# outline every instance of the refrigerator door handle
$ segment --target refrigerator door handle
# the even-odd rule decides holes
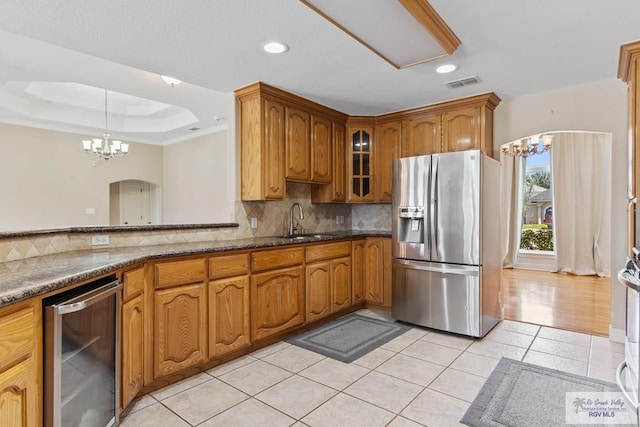
[[[429,188],[428,197],[430,209],[429,222],[429,258],[434,259],[438,249],[437,244],[437,198],[438,168],[438,159],[437,155],[432,155],[431,160],[431,171],[429,179]]]
[[[425,263],[424,261],[415,261],[399,259],[394,259],[394,263],[416,270],[439,272],[439,273],[463,275],[469,275],[474,272],[477,276],[480,266],[467,266],[444,264]]]

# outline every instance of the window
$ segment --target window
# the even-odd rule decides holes
[[[522,231],[520,249],[538,251],[553,252],[553,195],[551,181],[550,152],[532,155],[525,158],[525,176],[523,182],[523,194]]]

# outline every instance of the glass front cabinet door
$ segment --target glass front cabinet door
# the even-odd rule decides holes
[[[348,183],[349,187],[348,202],[370,202],[374,200],[372,166],[372,157],[373,127],[349,127],[349,137],[348,141],[349,147],[349,160],[348,160],[350,171]]]

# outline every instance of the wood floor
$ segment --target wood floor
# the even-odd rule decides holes
[[[504,314],[506,319],[538,324],[556,328],[604,336],[608,336],[610,323],[611,279],[594,276],[579,276],[520,269],[503,269],[503,290]]]

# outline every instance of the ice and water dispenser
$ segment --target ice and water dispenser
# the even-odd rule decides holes
[[[414,243],[424,243],[424,206],[403,206],[398,208],[398,229],[397,238],[399,242]]]

